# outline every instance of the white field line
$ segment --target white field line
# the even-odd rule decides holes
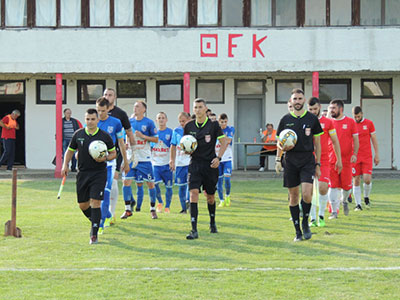
[[[287,271],[293,272],[294,271],[304,272],[317,271],[340,272],[365,271],[400,271],[400,266],[394,266],[390,267],[336,267],[314,268],[287,268],[281,267],[259,268],[167,268],[153,267],[131,268],[56,268],[0,268],[0,272],[81,272],[104,271],[161,271],[176,272],[180,271],[193,272],[264,272]]]

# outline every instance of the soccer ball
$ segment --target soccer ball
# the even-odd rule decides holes
[[[89,146],[89,154],[95,159],[104,157],[107,153],[107,147],[105,143],[103,141],[99,140],[95,140],[91,142]]]
[[[280,147],[284,150],[288,148],[292,148],[296,145],[297,139],[297,134],[291,129],[284,129],[279,135],[279,143]]]
[[[185,135],[181,138],[180,143],[180,148],[185,152],[190,153],[195,151],[197,147],[197,142],[196,138],[191,135]]]

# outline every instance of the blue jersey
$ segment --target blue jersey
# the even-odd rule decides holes
[[[225,136],[226,137],[231,139],[231,141],[229,145],[227,147],[222,157],[221,162],[233,161],[233,153],[232,144],[235,131],[234,127],[232,126],[227,126],[226,128],[222,130]],[[217,156],[221,145],[220,144],[218,139],[215,148]]]
[[[157,135],[157,130],[154,121],[146,117],[142,118],[144,119],[138,120],[134,118],[129,119],[131,124],[134,135],[137,130],[138,131],[147,136],[153,137]],[[135,148],[136,150],[135,154],[136,154],[139,162],[151,161],[151,152],[150,143],[144,139],[135,136],[136,142]]]
[[[123,132],[122,125],[120,120],[114,117],[110,116],[105,120],[99,120],[98,127],[103,130],[107,132],[112,138],[115,145],[116,143],[118,138],[123,138]]]
[[[170,158],[170,148],[173,129],[167,128],[164,130],[159,130],[158,133],[158,143],[151,143],[152,149],[152,160],[153,166],[159,166],[168,165]]]
[[[190,162],[190,155],[186,154],[180,147],[180,141],[183,135],[184,135],[184,131],[183,127],[179,126],[180,127],[175,128],[172,134],[171,144],[175,146],[176,146],[176,164],[175,162],[176,167],[188,166]]]

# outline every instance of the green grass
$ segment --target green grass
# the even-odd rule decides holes
[[[127,220],[118,220],[117,225],[107,228],[98,245],[88,245],[90,224],[80,211],[76,202],[75,187],[71,180],[67,181],[61,200],[56,200],[59,184],[59,180],[31,181],[20,180],[18,184],[18,205],[17,224],[22,230],[23,238],[0,237],[0,299],[236,299],[400,299],[400,259],[400,204],[398,194],[400,183],[396,180],[375,180],[371,197],[373,209],[360,212],[350,211],[350,216],[344,217],[341,213],[338,220],[327,220],[327,227],[313,229],[313,239],[293,244],[294,231],[287,206],[287,190],[283,188],[281,180],[254,181],[234,181],[232,189],[232,207],[217,209],[217,224],[219,232],[216,236],[208,232],[208,214],[204,197],[200,197],[199,231],[200,239],[188,242],[185,238],[190,229],[189,215],[180,215],[176,189],[170,215],[159,214],[159,220],[151,220],[148,210],[148,196],[146,191],[142,211]],[[0,184],[0,221],[5,222],[10,218],[11,182],[3,180]],[[117,210],[118,217],[124,211],[121,195]],[[397,267],[393,270],[367,269]]]

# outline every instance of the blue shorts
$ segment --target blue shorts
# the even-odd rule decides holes
[[[139,162],[137,166],[133,169],[131,168],[129,172],[125,175],[124,174],[123,179],[130,180],[134,179],[137,183],[143,183],[143,181],[145,181],[154,182],[154,178],[152,165],[151,162]]]
[[[175,185],[179,186],[186,185],[188,181],[188,166],[179,166],[181,167],[176,167],[175,180]]]
[[[232,174],[232,161],[226,161],[224,162],[220,162],[219,167],[219,177],[224,177],[222,176],[230,177]]]
[[[153,166],[154,175],[155,179],[155,183],[159,183],[163,182],[164,183],[166,187],[172,187],[173,174],[171,170],[170,169],[169,165],[165,165],[161,166]]]

